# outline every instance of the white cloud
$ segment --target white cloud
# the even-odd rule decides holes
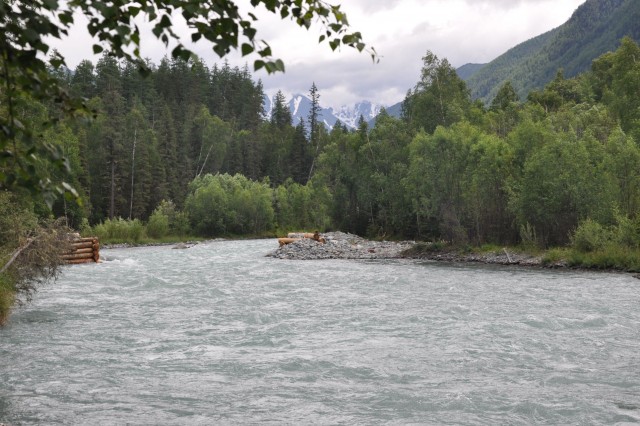
[[[322,102],[334,107],[360,99],[366,99],[388,105],[402,100],[408,89],[414,86],[421,69],[421,59],[429,49],[442,58],[446,58],[456,67],[470,62],[479,63],[488,62],[519,43],[543,33],[564,23],[584,0],[522,0],[518,1],[496,0],[475,1],[469,0],[407,0],[391,2],[356,0],[344,5],[352,26],[362,32],[365,41],[374,46],[381,57],[380,63],[372,65],[368,57],[343,50],[337,54],[315,46],[315,39],[287,33],[274,44],[274,52],[281,53],[280,40],[284,40],[282,46],[294,46],[283,55],[288,67],[284,77],[263,77],[266,89],[287,86],[288,91],[305,92],[314,80],[323,95]],[[288,38],[295,38],[296,42],[289,44]]]

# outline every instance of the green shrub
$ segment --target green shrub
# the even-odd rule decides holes
[[[591,252],[604,249],[603,248],[611,242],[612,236],[611,231],[592,219],[587,219],[580,224],[571,238],[571,244],[573,248],[580,252]]]
[[[187,235],[192,231],[190,226],[189,219],[186,213],[182,212],[177,212],[174,217],[173,222],[170,222],[170,232],[180,237]]]
[[[612,235],[613,240],[620,245],[632,248],[636,248],[640,247],[640,235],[638,223],[625,216],[616,213],[616,225],[613,230]]]
[[[267,181],[261,182],[253,181],[239,174],[232,176],[225,174],[208,174],[193,180],[189,185],[189,194],[185,202],[185,211],[196,232],[201,235],[208,236],[231,234],[260,234],[273,229],[274,223],[274,212],[272,204],[273,193]]]
[[[93,230],[89,223],[88,219],[83,217],[78,228],[78,231],[81,235],[86,236],[90,236],[93,232]]]
[[[502,247],[495,244],[484,244],[479,247],[477,247],[475,251],[476,251],[480,253],[490,253],[488,252],[502,253]]]
[[[99,238],[101,242],[114,243],[124,242],[137,243],[144,237],[145,228],[141,221],[137,219],[131,220],[127,220],[120,218],[112,219],[108,219],[102,223],[93,227],[93,233]]]
[[[552,265],[567,259],[569,256],[568,250],[563,248],[553,248],[546,251],[542,257],[541,261],[543,265]]]
[[[162,213],[157,209],[156,209],[149,219],[146,230],[147,230],[147,235],[152,238],[159,239],[167,235],[169,231],[169,220],[168,216]]]

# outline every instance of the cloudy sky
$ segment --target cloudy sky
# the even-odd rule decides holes
[[[318,86],[322,106],[339,106],[367,100],[387,106],[402,100],[407,90],[415,85],[419,75],[424,54],[429,50],[457,67],[467,63],[486,63],[517,44],[554,28],[567,21],[573,12],[584,0],[343,0],[341,9],[347,13],[352,28],[362,33],[365,42],[375,48],[380,57],[379,63],[373,63],[369,55],[346,47],[333,53],[327,44],[317,43],[321,28],[316,25],[307,31],[267,13],[258,13],[258,38],[268,40],[275,56],[284,60],[287,73],[269,76],[260,71],[255,77],[262,79],[267,94],[272,95],[279,89],[286,94],[307,93],[313,82]],[[81,59],[93,59],[88,35],[79,28],[71,32],[70,38],[56,45],[66,56],[68,65],[74,67]],[[157,63],[167,52],[162,44],[149,35],[142,40],[142,54]],[[209,65],[222,62],[204,42],[192,47]],[[228,59],[232,65],[252,64],[254,57],[243,58],[233,53]]]

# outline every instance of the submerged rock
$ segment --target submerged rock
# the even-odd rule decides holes
[[[186,242],[179,242],[181,243],[177,243],[174,247],[173,245],[172,249],[187,249],[192,247],[198,243],[193,243],[189,242],[185,243]]]

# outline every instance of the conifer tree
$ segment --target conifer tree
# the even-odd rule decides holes
[[[290,158],[291,170],[291,174],[294,181],[300,184],[305,184],[308,179],[308,174],[310,163],[308,160],[309,156],[308,151],[308,146],[309,144],[306,135],[304,120],[302,118],[295,129],[293,137]]]
[[[311,106],[308,114],[309,136],[309,141],[312,152],[312,158],[307,180],[310,180],[312,176],[316,160],[320,150],[320,144],[319,135],[320,131],[319,127],[320,109],[319,101],[320,95],[314,81],[309,93],[310,93]]]
[[[273,125],[280,129],[284,128],[292,125],[292,119],[291,112],[288,106],[284,95],[279,89],[273,99],[273,105],[270,120]]]
[[[513,86],[510,81],[506,81],[501,87],[492,102],[490,108],[492,110],[505,110],[513,103],[519,102],[519,98]]]
[[[83,60],[78,64],[73,73],[71,80],[71,90],[74,95],[88,99],[93,98],[96,94],[96,82],[95,69],[93,63],[88,60]]]

